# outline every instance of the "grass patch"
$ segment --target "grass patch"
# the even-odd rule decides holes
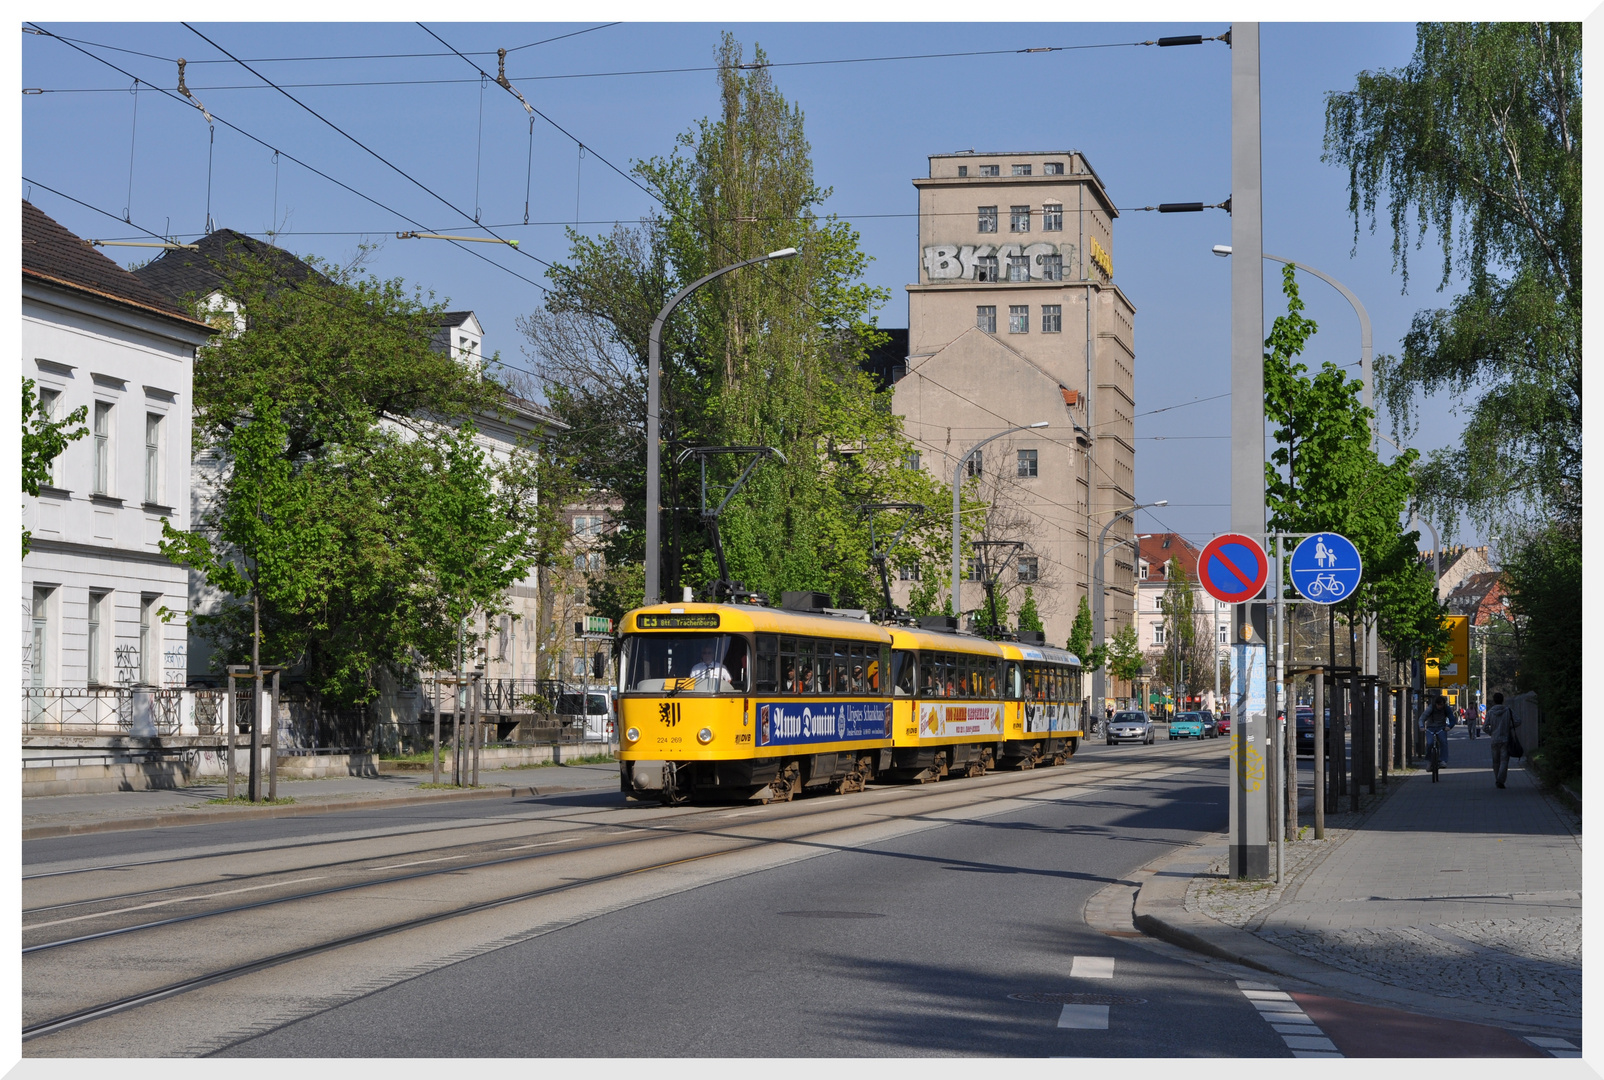
[[[189,804],[193,807],[217,805],[242,805],[246,806],[259,805],[287,805],[295,802],[294,798],[287,796],[271,799],[264,797],[254,802],[247,795],[237,795],[232,798],[225,797],[215,798],[200,804]]]
[[[581,756],[573,758],[565,758],[562,762],[548,760],[500,767],[502,771],[525,770],[573,765],[614,763],[617,759],[612,753]]]

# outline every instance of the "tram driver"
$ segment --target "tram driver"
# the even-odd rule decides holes
[[[692,667],[690,674],[691,679],[714,681],[715,684],[732,682],[730,674],[723,664],[715,658],[716,646],[714,640],[703,641],[701,648],[701,661]]]

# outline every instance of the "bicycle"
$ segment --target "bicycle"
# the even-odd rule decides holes
[[[1308,595],[1314,600],[1329,591],[1334,600],[1340,598],[1346,590],[1342,582],[1329,573],[1316,576],[1310,583],[1308,587]]]
[[[1441,763],[1442,740],[1446,733],[1444,730],[1426,729],[1426,745],[1428,761],[1433,783],[1439,782],[1439,771]]]

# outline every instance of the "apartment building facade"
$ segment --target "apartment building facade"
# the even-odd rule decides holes
[[[1114,281],[1112,221],[1119,213],[1084,155],[1066,150],[1054,152],[941,154],[929,157],[929,176],[914,179],[919,205],[919,274],[909,293],[908,359],[895,379],[894,406],[920,454],[919,463],[949,485],[959,462],[974,476],[998,526],[996,539],[1018,539],[1025,544],[1002,580],[1010,586],[1032,586],[1050,642],[1066,642],[1081,597],[1090,597],[1098,535],[1109,519],[1134,501],[1134,306]],[[1130,618],[1136,573],[1130,519],[1117,519],[1108,534],[1104,635],[1110,636]],[[977,460],[965,460],[970,448],[1000,431],[1042,421],[1050,426],[1005,437],[984,447]],[[982,585],[973,580],[963,585],[958,610],[974,610],[984,602]],[[906,598],[911,583],[899,582],[899,598]]]

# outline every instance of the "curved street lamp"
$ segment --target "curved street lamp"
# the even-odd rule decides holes
[[[700,287],[729,272],[759,263],[793,257],[798,254],[797,248],[786,248],[723,267],[694,281],[676,293],[660,311],[650,329],[647,428],[647,451],[645,509],[644,605],[651,605],[660,602],[661,577],[660,524],[660,369],[661,334],[667,319],[678,304]]]
[[[1014,427],[998,433],[974,445],[961,455],[955,468],[952,485],[952,548],[951,571],[951,597],[954,616],[961,617],[960,589],[961,581],[960,489],[964,467],[969,458],[992,441],[1023,430],[1045,428],[1049,426],[1047,420]]]
[[[1139,504],[1115,512],[1115,516],[1104,526],[1099,536],[1098,556],[1094,566],[1093,601],[1093,648],[1107,640],[1104,625],[1104,584],[1103,561],[1107,551],[1106,538],[1110,528],[1117,522],[1128,516],[1134,518],[1134,513],[1142,509],[1167,506],[1167,499],[1147,504]],[[1093,672],[1092,698],[1099,712],[1104,708],[1105,688],[1105,667],[1101,664]],[[1084,664],[1086,658],[1080,658]]]

